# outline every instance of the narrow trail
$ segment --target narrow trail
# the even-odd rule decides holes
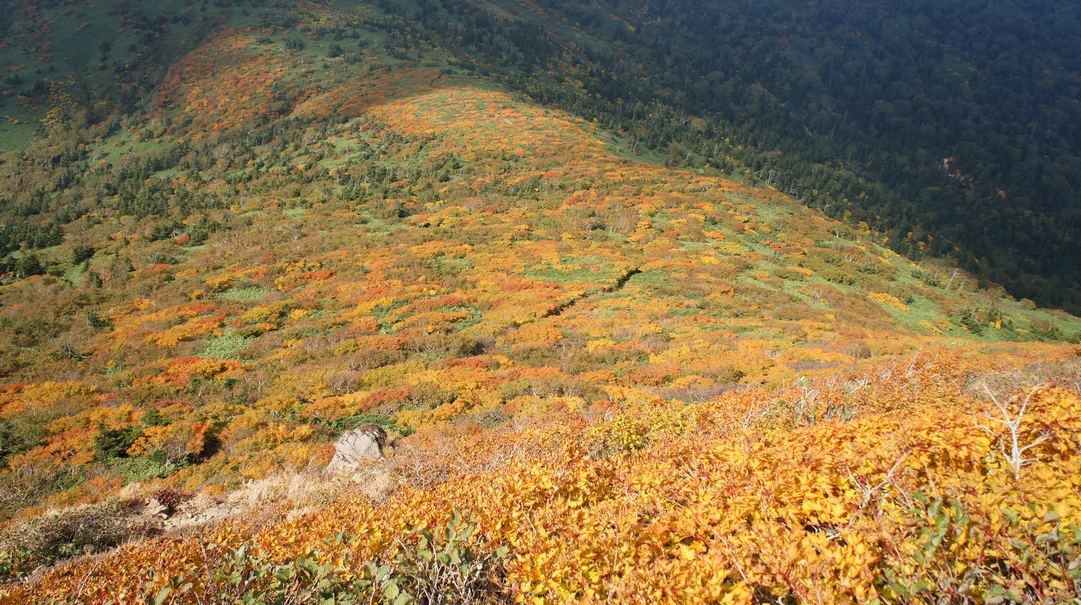
[[[623,288],[631,278],[641,272],[640,267],[636,267],[627,271],[619,277],[613,285],[601,289],[583,293],[548,310],[538,319],[554,317],[561,315],[568,309],[586,299],[596,295],[615,292]]]
[[[572,307],[591,297],[618,291],[625,287],[629,280],[642,272],[641,267],[634,267],[626,271],[618,277],[614,283],[603,288],[584,292],[545,311],[542,315],[530,320],[519,322],[515,322],[500,331],[499,337],[504,336],[512,330],[547,318],[558,317]]]

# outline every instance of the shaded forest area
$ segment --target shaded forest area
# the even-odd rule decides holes
[[[1081,256],[1077,255],[1081,166],[1081,41],[1075,36],[1081,17],[1077,5],[1040,0],[1011,3],[961,2],[742,1],[730,2],[645,1],[570,2],[542,0],[536,8],[505,3],[499,14],[480,10],[469,0],[421,0],[412,4],[382,0],[379,7],[397,16],[403,39],[423,38],[445,47],[463,62],[541,100],[589,117],[630,137],[637,147],[663,151],[671,164],[714,167],[749,174],[835,216],[871,225],[893,248],[910,255],[949,255],[983,278],[1003,284],[1015,294],[1078,312]]]

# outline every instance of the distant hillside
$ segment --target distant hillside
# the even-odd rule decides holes
[[[1081,318],[1014,298],[944,261],[907,258],[879,243],[869,226],[839,221],[777,189],[672,160],[645,143],[656,131],[622,132],[519,92],[506,74],[449,51],[376,6],[302,2],[157,6],[166,24],[191,20],[191,36],[164,34],[129,102],[104,95],[100,113],[58,112],[0,164],[2,274],[0,278],[0,602],[300,603],[559,602],[911,602],[924,595],[1030,600],[1077,597],[1071,565],[1080,555]],[[389,433],[386,457],[338,478],[324,473],[339,435],[372,423]],[[68,2],[32,14],[58,40],[77,33],[79,14],[113,32],[110,4]],[[537,6],[484,5],[511,23]]]
[[[1079,190],[1081,186],[1081,45],[1074,33],[1081,24],[1081,7],[1045,0],[1012,3],[807,1],[671,2],[667,1],[479,2],[468,0],[426,0],[414,3],[382,2],[381,7],[402,17],[398,26],[443,46],[458,60],[548,102],[597,119],[641,145],[661,152],[672,165],[709,166],[748,173],[852,225],[865,220],[895,249],[910,255],[950,255],[982,278],[1006,285],[1016,295],[1079,311],[1081,279]]]
[[[645,1],[532,3],[423,0],[416,2],[337,3],[336,9],[370,16],[374,4],[391,16],[380,23],[387,47],[414,57],[424,43],[441,46],[444,59],[621,132],[637,150],[649,149],[674,166],[707,166],[751,176],[853,225],[866,221],[891,248],[918,259],[926,254],[952,257],[982,280],[1002,284],[1016,296],[1078,312],[1081,278],[1078,191],[1081,172],[1081,76],[1075,31],[1081,22],[1078,6],[1039,0],[1004,6],[981,3],[853,3],[849,0],[698,3]],[[160,79],[165,66],[219,25],[253,23],[284,10],[273,3],[254,0],[219,6],[211,3],[20,3],[4,16],[17,25],[0,50],[0,70],[6,72],[0,104],[0,149],[22,149],[34,134],[66,114],[78,114],[91,123],[107,119],[113,110],[130,111]],[[300,4],[319,11],[320,3]]]

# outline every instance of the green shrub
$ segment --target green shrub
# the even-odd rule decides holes
[[[977,336],[982,334],[984,330],[983,325],[979,320],[977,314],[972,310],[966,309],[961,312],[959,321],[969,332]]]
[[[1032,326],[1033,335],[1038,339],[1042,341],[1049,341],[1053,342],[1065,340],[1065,337],[1061,330],[1055,324],[1048,320],[1035,321]]]
[[[111,462],[110,467],[115,474],[123,478],[126,484],[135,483],[168,477],[185,467],[184,461],[169,461],[162,456],[141,456],[133,458],[116,458]]]
[[[904,534],[910,538],[898,544],[896,554],[886,559],[878,580],[880,593],[886,602],[1017,603],[1057,602],[1074,603],[1081,584],[1081,528],[1062,519],[1053,510],[1041,515],[1021,515],[1008,508],[1000,509],[1005,525],[996,532],[988,532],[978,526],[964,506],[957,500],[915,493],[912,497]],[[1029,506],[1035,513],[1036,504]]]
[[[106,460],[114,458],[123,458],[127,456],[127,451],[142,434],[142,428],[138,426],[132,426],[119,429],[101,430],[94,439],[96,459],[101,460]]]
[[[239,353],[249,346],[249,339],[243,334],[238,333],[234,331],[226,331],[226,332],[208,341],[204,349],[200,352],[200,356],[218,359],[236,359]]]
[[[284,563],[272,563],[246,545],[223,554],[217,563],[212,582],[196,591],[205,591],[205,595],[195,594],[191,583],[180,578],[158,594],[154,602],[164,603],[174,599],[251,604],[297,604],[312,603],[406,605],[465,604],[483,604],[506,601],[497,583],[502,575],[502,563],[508,552],[505,547],[489,550],[481,549],[476,526],[455,513],[448,524],[434,531],[425,530],[404,541],[397,554],[384,560],[364,562],[355,569],[331,554],[345,549],[354,539],[341,535],[325,541],[324,548]]]
[[[128,500],[114,500],[50,513],[7,527],[4,537],[0,539],[0,580],[7,580],[32,571],[38,567],[83,554],[97,552],[114,547],[128,540],[147,536],[153,531],[148,521],[141,521],[136,512],[138,503]]]
[[[72,260],[73,264],[77,265],[92,258],[96,252],[95,248],[89,245],[83,243],[81,244],[77,244],[73,247],[72,256]]]
[[[29,450],[41,444],[46,434],[44,427],[37,423],[21,420],[10,421],[6,420],[0,420],[0,469],[4,466],[9,458]]]
[[[505,546],[487,552],[479,551],[474,539],[478,529],[455,512],[447,525],[436,532],[426,530],[419,533],[413,546],[400,552],[389,572],[390,582],[399,583],[402,593],[413,597],[403,602],[434,603],[486,603],[496,601],[499,593],[497,580],[502,571],[502,561],[509,551]]]
[[[45,461],[35,461],[35,462],[4,469],[0,474],[0,519],[8,518],[15,512],[53,493],[74,487],[83,480],[81,469],[69,466],[61,466]]]

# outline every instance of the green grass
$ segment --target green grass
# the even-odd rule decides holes
[[[64,278],[69,281],[73,285],[77,285],[82,282],[87,272],[87,263],[79,263],[81,264],[71,266],[64,273]]]
[[[547,282],[563,284],[572,283],[586,283],[591,284],[608,281],[615,277],[614,273],[611,269],[605,270],[592,270],[587,268],[568,270],[561,270],[549,268],[525,271],[524,276],[538,279]]]
[[[124,458],[114,459],[110,464],[114,472],[122,478],[127,484],[168,477],[182,468],[178,463],[170,461],[157,461],[147,457],[139,457],[137,458]]]
[[[259,287],[233,287],[214,295],[217,299],[230,302],[251,303],[262,301],[272,292],[268,289]]]
[[[202,357],[218,359],[239,359],[238,354],[248,346],[250,339],[234,332],[230,330],[226,330],[225,332],[218,336],[209,340],[204,348],[199,354]]]
[[[632,278],[636,285],[652,287],[662,287],[670,284],[671,272],[663,270],[652,269],[643,271]]]
[[[27,147],[32,140],[38,126],[37,117],[22,109],[8,105],[0,105],[0,153],[21,151]],[[9,116],[19,121],[18,125],[9,123],[5,116]]]

